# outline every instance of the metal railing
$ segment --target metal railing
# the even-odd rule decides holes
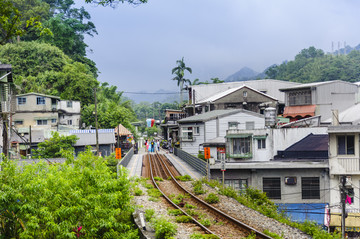
[[[196,170],[200,173],[205,176],[207,175],[207,166],[206,162],[178,148],[174,148],[174,154],[186,162]]]
[[[119,163],[117,165],[117,175],[119,178],[120,170],[120,165],[124,167],[126,167],[134,154],[134,148],[132,147]]]

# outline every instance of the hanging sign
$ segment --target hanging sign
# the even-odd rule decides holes
[[[116,159],[121,159],[121,148],[117,148],[116,147],[115,152]]]
[[[204,155],[205,159],[209,159],[210,157],[210,147],[204,147]]]

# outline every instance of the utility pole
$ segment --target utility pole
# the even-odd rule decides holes
[[[345,203],[346,197],[345,187],[346,181],[346,176],[342,175],[340,179],[341,184],[340,187],[340,196],[342,209],[341,218],[341,223],[342,235],[342,239],[346,238],[345,237],[345,223],[346,213],[345,209],[346,205],[346,201]]]
[[[97,156],[99,156],[99,148],[98,133],[98,125],[97,110],[97,101],[96,88],[94,88],[94,92],[95,104],[95,115],[96,131],[96,148]]]

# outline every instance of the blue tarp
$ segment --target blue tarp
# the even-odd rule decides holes
[[[323,225],[324,223],[324,218],[325,206],[328,204],[322,203],[314,203],[310,204],[277,204],[279,212],[283,211],[287,216],[289,216],[292,221],[300,222],[304,222],[305,220],[314,221],[319,225]]]

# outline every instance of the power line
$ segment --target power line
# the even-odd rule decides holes
[[[146,95],[146,94],[150,95],[154,95],[169,94],[180,94],[180,92],[172,92],[164,93],[148,92],[133,92],[123,91],[123,93],[132,94],[141,94]]]

